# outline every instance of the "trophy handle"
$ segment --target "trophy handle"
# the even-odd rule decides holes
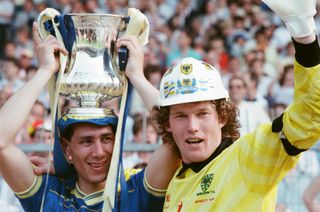
[[[120,47],[118,51],[118,62],[120,71],[125,71],[128,59],[129,54],[129,50],[125,47]]]
[[[40,14],[37,21],[38,21],[38,31],[41,38],[42,39],[43,39],[51,34],[51,35],[55,36],[58,40],[62,41],[65,47],[68,51],[70,56],[72,52],[73,45],[76,39],[74,24],[72,19],[71,16],[67,15],[61,15],[57,10],[50,8],[48,8],[43,11]]]
[[[41,39],[43,39],[50,35],[51,34],[58,38],[59,40],[59,35],[56,34],[53,24],[54,24],[53,21],[55,18],[57,16],[62,15],[58,11],[52,8],[46,8],[46,9],[42,11],[39,15],[37,19],[38,25],[38,31]]]
[[[128,59],[129,53],[127,48],[123,46],[121,46],[118,50],[118,60],[119,70],[121,71],[125,71]],[[128,25],[130,22],[130,16],[126,16],[123,20],[126,25]],[[118,29],[117,35],[117,39],[118,39],[119,33],[120,32]]]

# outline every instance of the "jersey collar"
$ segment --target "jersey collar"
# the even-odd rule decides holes
[[[178,174],[177,173],[177,177],[180,177],[186,170],[190,168],[196,173],[197,173],[201,170],[224,150],[228,147],[233,143],[231,139],[223,139],[219,146],[217,148],[209,158],[204,161],[200,162],[195,162],[188,164],[182,162],[182,167]]]

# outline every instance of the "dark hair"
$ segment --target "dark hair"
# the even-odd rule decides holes
[[[133,134],[136,135],[143,127],[143,121],[144,123],[143,117],[136,117],[138,118],[134,119],[134,123],[132,129],[133,127]],[[154,126],[152,127],[156,128],[153,122],[150,117],[146,117],[146,125],[149,126]]]
[[[235,75],[233,76],[229,79],[229,84],[228,88],[229,86],[229,90],[232,82],[232,81],[236,80],[240,80],[245,88],[249,87],[248,86],[246,80],[245,81],[244,77]]]
[[[33,65],[31,65],[27,67],[26,70],[27,73],[32,70],[33,70],[37,71],[38,67]]]
[[[222,134],[222,140],[228,139],[233,142],[240,137],[239,128],[240,126],[238,118],[238,110],[234,104],[230,101],[226,99],[221,99],[215,100],[210,101],[215,105],[217,111],[218,117],[220,121],[226,121],[226,124],[221,128]],[[152,110],[151,115],[157,124],[158,131],[162,137],[164,143],[169,143],[174,146],[178,149],[173,138],[172,133],[167,131],[166,129],[169,125],[170,106],[160,107],[154,106]]]
[[[6,63],[11,63],[18,68],[20,67],[19,62],[19,60],[15,58],[9,57],[11,58],[6,58]]]
[[[144,75],[145,75],[147,80],[149,80],[151,74],[159,72],[160,73],[162,74],[160,75],[163,75],[163,71],[164,72],[161,67],[160,65],[156,64],[147,64],[144,69]]]

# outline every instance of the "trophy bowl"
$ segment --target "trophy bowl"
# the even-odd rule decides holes
[[[110,14],[82,13],[71,13],[62,15],[56,10],[52,8],[47,8],[39,14],[38,21],[38,29],[40,37],[43,39],[51,34],[64,44],[68,52],[67,58],[61,54],[60,60],[61,64],[60,71],[51,81],[50,85],[56,93],[69,99],[74,100],[78,103],[78,107],[73,107],[72,110],[84,114],[102,110],[102,102],[118,97],[123,96],[127,84],[126,77],[124,73],[128,57],[128,51],[125,47],[116,48],[117,39],[124,34],[137,36],[137,40],[141,45],[145,45],[148,41],[149,29],[149,23],[145,16],[138,10],[134,8],[129,8],[126,16]]]
[[[66,68],[60,84],[60,94],[77,101],[80,107],[99,107],[101,102],[121,95],[123,91],[123,85],[125,77],[123,72],[119,69],[117,48],[115,48],[116,41],[119,35],[125,31],[128,17],[108,14],[65,14],[66,24],[73,25],[68,32],[68,36],[74,38],[71,54],[69,56]]]

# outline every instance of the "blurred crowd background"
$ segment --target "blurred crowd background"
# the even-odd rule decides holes
[[[32,38],[32,24],[37,18],[40,12],[47,7],[52,7],[63,13],[104,13],[126,15],[127,7],[135,7],[146,15],[150,24],[150,30],[149,43],[144,47],[145,55],[144,71],[147,79],[157,88],[161,78],[165,71],[183,57],[193,57],[208,62],[220,71],[225,86],[229,91],[230,97],[239,108],[239,118],[241,125],[241,136],[255,129],[257,125],[271,121],[277,116],[292,102],[294,85],[293,76],[293,68],[294,50],[291,38],[280,18],[270,11],[268,7],[260,1],[255,0],[122,0],[0,0],[0,108],[9,97],[30,79],[37,70],[37,65]],[[306,188],[319,174],[320,152],[316,145],[311,151],[303,153],[298,165],[283,181],[279,187],[277,211],[307,211],[302,197]],[[51,143],[51,125],[48,92],[44,89],[34,106],[26,122],[15,139],[15,144]],[[159,144],[161,140],[138,94],[134,91],[126,132],[126,144]],[[0,176],[0,211],[22,211],[14,196]],[[148,162],[151,151],[128,151],[124,153],[126,167],[144,167]],[[119,109],[119,98],[105,103],[106,107],[112,107],[117,113]],[[67,99],[63,99],[63,110],[74,104]],[[316,17],[316,27],[320,30],[320,12]],[[44,153],[33,152],[29,155]],[[318,12],[320,7],[318,0]]]

